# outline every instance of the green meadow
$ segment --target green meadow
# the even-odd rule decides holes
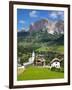
[[[64,78],[64,73],[62,72],[51,71],[50,69],[42,67],[34,66],[30,66],[28,67],[21,73],[17,75],[17,79],[18,81],[23,80],[34,80],[47,79],[57,79]]]

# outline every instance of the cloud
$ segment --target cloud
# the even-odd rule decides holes
[[[37,17],[37,11],[32,11],[29,13],[30,17]]]
[[[25,30],[24,26],[23,28],[22,26],[21,30]]]
[[[50,15],[51,18],[56,19],[58,18],[56,17],[58,17],[56,12],[52,12]]]
[[[56,12],[52,12],[51,11],[50,16],[52,19],[56,19],[61,18],[59,19],[64,19],[64,12],[62,11],[54,11]]]
[[[64,13],[65,12],[61,11],[56,12],[59,14],[57,15],[64,15]]]
[[[20,20],[19,23],[21,24],[25,24],[25,21],[24,20]]]
[[[63,20],[64,20],[64,12],[63,11],[59,11],[58,14],[59,17]]]

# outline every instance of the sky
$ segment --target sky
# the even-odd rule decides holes
[[[30,25],[35,22],[41,19],[45,19],[43,18],[54,21],[60,20],[64,20],[64,11],[60,11],[50,10],[41,10],[27,9],[17,9],[17,29],[18,31],[22,30],[26,30],[27,31],[28,30]]]

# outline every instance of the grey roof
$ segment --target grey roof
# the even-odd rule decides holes
[[[44,58],[39,58],[35,60],[38,61],[38,60],[42,62],[46,61],[45,60]]]
[[[56,61],[60,62],[60,59],[56,58],[55,58],[49,63],[54,63],[52,62]]]

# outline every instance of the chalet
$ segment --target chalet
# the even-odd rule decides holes
[[[44,55],[40,55],[36,56],[34,63],[37,67],[37,65],[41,66],[45,66],[45,60],[43,56]]]
[[[60,60],[58,58],[54,58],[50,63],[51,67],[61,68],[60,67]]]

